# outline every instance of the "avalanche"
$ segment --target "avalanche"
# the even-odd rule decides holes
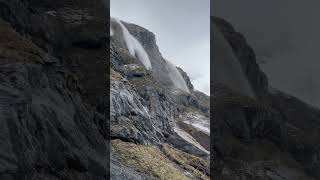
[[[144,65],[147,70],[151,70],[152,68],[150,60],[148,55],[145,50],[141,44],[135,37],[131,35],[127,28],[125,27],[121,21],[115,18],[111,18],[111,20],[118,23],[121,27],[123,31],[123,36],[128,50],[131,55],[138,58],[140,62]]]
[[[190,92],[186,84],[186,83],[178,69],[170,62],[166,60],[166,67],[169,74],[169,76],[175,87],[175,88],[179,89],[188,93],[190,93]]]

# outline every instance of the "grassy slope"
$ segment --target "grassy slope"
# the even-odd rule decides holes
[[[153,145],[147,146],[139,145],[132,143],[125,142],[118,140],[113,140],[111,144],[112,144],[112,151],[123,161],[128,165],[138,171],[144,173],[161,180],[170,180],[168,179],[182,180],[191,178],[194,179],[201,179],[205,180],[210,178],[208,176],[209,172],[208,171],[209,167],[208,163],[201,159],[192,155],[185,153],[174,148],[167,144],[163,145],[160,149]]]

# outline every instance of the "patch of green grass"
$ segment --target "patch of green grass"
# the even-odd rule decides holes
[[[150,146],[139,145],[132,143],[124,142],[120,140],[113,140],[111,143],[113,152],[123,161],[131,167],[140,172],[151,175],[157,179],[162,180],[184,180],[188,179],[183,173],[183,172],[176,167],[173,162],[168,159],[157,147],[149,145]]]

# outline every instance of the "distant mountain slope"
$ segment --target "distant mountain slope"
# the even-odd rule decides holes
[[[255,54],[241,34],[235,31],[231,25],[223,19],[211,17],[211,22],[214,28],[219,29],[227,40],[232,48],[245,73],[248,80],[257,98],[251,98],[242,94],[238,91],[230,88],[227,83],[211,81],[211,88],[212,89],[211,102],[212,117],[211,124],[212,128],[211,135],[211,172],[212,176],[220,179],[243,179],[279,180],[320,179],[319,171],[320,165],[318,160],[319,154],[319,146],[320,110],[314,108],[306,104],[294,97],[269,87],[268,82],[266,77],[257,64]],[[216,56],[212,55],[213,61]]]
[[[156,43],[154,34],[151,32],[139,26],[114,19],[111,23],[111,28],[113,32],[111,38],[111,77],[111,137],[114,143],[112,147],[114,152],[113,157],[121,161],[129,167],[141,173],[145,173],[149,176],[161,179],[173,178],[192,179],[209,179],[209,132],[208,132],[210,124],[209,116],[209,97],[201,93],[194,90],[189,77],[182,69],[176,67],[169,61],[163,58]],[[156,163],[148,167],[143,167],[139,163],[136,165],[129,163],[139,156],[138,149],[144,149],[146,158],[152,155],[155,159],[145,159],[142,163],[152,163],[158,157],[165,157],[166,161],[159,161],[164,164],[158,171],[167,171],[160,176],[155,169],[159,168]],[[133,156],[127,157],[122,153],[128,153],[117,148],[119,145],[132,147]],[[188,161],[176,159],[176,154],[183,158],[190,157],[202,163],[194,164]],[[166,167],[170,167],[173,165],[178,168],[169,171]],[[155,149],[146,145],[158,146]],[[138,53],[145,52],[146,54],[142,56]],[[170,147],[170,151],[164,147]]]

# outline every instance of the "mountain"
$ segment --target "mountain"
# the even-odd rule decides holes
[[[0,121],[0,179],[41,179],[45,180],[64,179],[106,179],[109,174],[108,139],[109,113],[107,90],[106,70],[108,60],[106,50],[108,39],[107,33],[106,9],[101,1],[67,0],[55,1],[45,0],[41,1],[35,0],[25,1],[11,0],[9,1],[0,1]]]
[[[64,0],[59,1],[14,0],[10,1],[0,1],[0,170],[0,179],[42,179],[46,180],[63,179],[108,179],[111,170],[111,179],[146,179],[150,178],[167,179],[209,179],[209,97],[202,93],[194,90],[189,78],[185,72],[162,57],[157,47],[154,34],[139,26],[119,21],[111,21],[113,30],[111,38],[108,33],[109,9],[105,7],[104,1]]]
[[[212,117],[211,122],[211,171],[212,177],[219,179],[240,179],[283,180],[287,179],[294,180],[302,179],[307,180],[320,178],[319,169],[319,145],[320,110],[313,107],[290,95],[282,92],[271,87],[265,74],[261,71],[256,59],[255,53],[246,41],[243,35],[235,30],[229,22],[217,17],[211,17],[211,24],[215,31],[221,33],[232,49],[232,55],[221,52],[215,52],[217,46],[224,47],[216,40],[217,45],[212,47],[213,56],[212,57],[213,66],[217,65],[217,70],[222,63],[215,59],[214,54],[220,53],[220,57],[226,60],[221,66],[225,68],[227,63],[233,63],[235,58],[240,64],[236,70],[226,68],[229,72],[231,82],[223,82],[223,79],[214,79],[211,83],[212,93],[210,97]],[[243,76],[248,80],[249,84],[242,82],[240,86],[232,82],[240,77],[234,77],[234,72],[242,72],[241,76]],[[243,86],[252,90],[254,95],[253,98],[249,93],[245,93]],[[227,57],[234,56],[231,60]],[[220,73],[217,71],[212,74]],[[224,52],[230,53],[230,50]]]
[[[209,97],[202,93],[195,90],[187,74],[182,69],[175,66],[168,60],[164,59],[160,52],[156,42],[156,38],[154,34],[143,27],[112,18],[110,28],[111,36],[110,61],[111,65],[110,74],[111,84],[110,88],[111,96],[111,117],[110,122],[112,151],[111,172],[112,179],[130,178],[135,179],[151,178],[162,179],[209,179],[210,174],[209,169],[210,128]]]

